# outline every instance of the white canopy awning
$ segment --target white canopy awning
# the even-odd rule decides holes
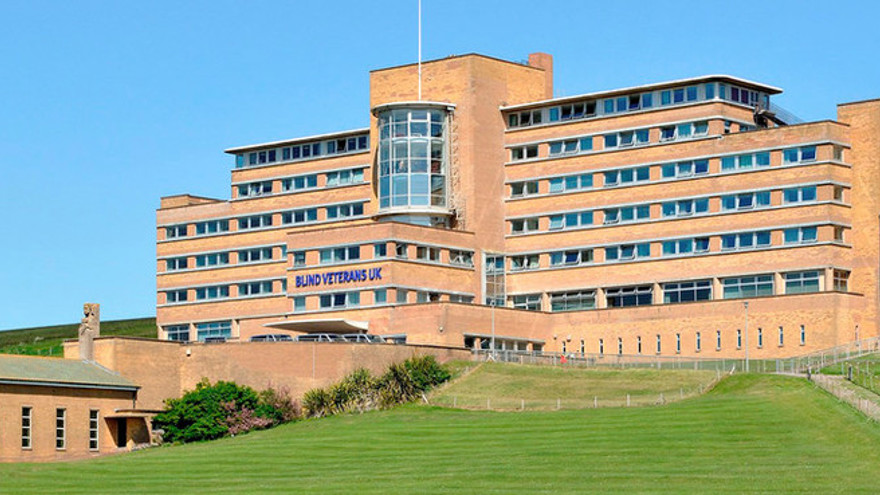
[[[343,319],[312,319],[308,320],[289,320],[266,323],[264,327],[308,333],[337,333],[341,334],[350,333],[366,333],[369,326],[369,322]]]

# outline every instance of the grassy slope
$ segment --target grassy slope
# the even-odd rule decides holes
[[[62,340],[76,338],[79,327],[79,323],[73,324],[36,328],[12,330],[0,332],[0,353],[59,356],[63,355]],[[156,328],[155,318],[140,318],[138,319],[121,320],[101,322],[101,334],[140,337],[155,338],[157,333]]]
[[[626,404],[626,394],[630,395],[632,404],[654,403],[662,392],[665,400],[677,399],[683,391],[687,395],[693,395],[716,379],[715,371],[630,369],[626,370],[564,368],[547,366],[509,365],[497,363],[485,363],[462,379],[453,383],[433,396],[431,402],[438,405],[477,408],[486,408],[488,398],[493,409],[519,409],[524,400],[526,409],[555,408],[559,398],[563,408],[577,408],[592,407],[596,396],[600,406]]]
[[[0,493],[196,493],[512,493],[744,493],[876,493],[880,474],[880,428],[799,378],[739,374],[727,379],[703,397],[661,407],[548,412],[494,413],[409,406],[391,411],[313,420],[212,443],[158,449],[84,462],[42,465],[0,465]]]

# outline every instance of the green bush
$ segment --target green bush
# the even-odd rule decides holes
[[[220,381],[212,385],[207,379],[203,379],[194,390],[185,393],[180,399],[167,399],[165,410],[153,419],[154,428],[164,430],[163,441],[170,442],[190,442],[215,439],[231,434],[236,434],[272,426],[295,419],[298,414],[298,407],[286,391],[276,391],[271,388],[258,394],[255,390],[247,386],[240,386],[233,382]]]
[[[321,417],[333,414],[356,411],[361,412],[381,408],[385,408],[417,399],[425,392],[449,379],[451,374],[431,356],[423,356],[409,359],[401,363],[392,364],[384,375],[378,378],[373,377],[368,370],[358,369],[327,389],[319,388],[308,391],[303,398],[303,406],[308,417]]]

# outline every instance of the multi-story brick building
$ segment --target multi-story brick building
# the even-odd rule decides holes
[[[527,66],[473,54],[423,63],[421,85],[416,64],[372,71],[368,128],[233,148],[232,192],[230,201],[184,195],[163,198],[157,214],[157,315],[160,339],[201,340],[212,335],[244,339],[263,332],[364,331],[417,342],[485,348],[491,333],[502,348],[605,354],[609,353],[742,357],[747,346],[754,358],[796,355],[877,335],[880,148],[880,100],[839,105],[838,120],[795,124],[776,115],[771,100],[779,88],[730,76],[715,75],[553,99],[551,56],[533,53]]]

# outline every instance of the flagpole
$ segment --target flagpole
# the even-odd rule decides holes
[[[422,47],[421,24],[422,17],[421,10],[421,0],[418,0],[418,100],[421,101],[422,99]]]

